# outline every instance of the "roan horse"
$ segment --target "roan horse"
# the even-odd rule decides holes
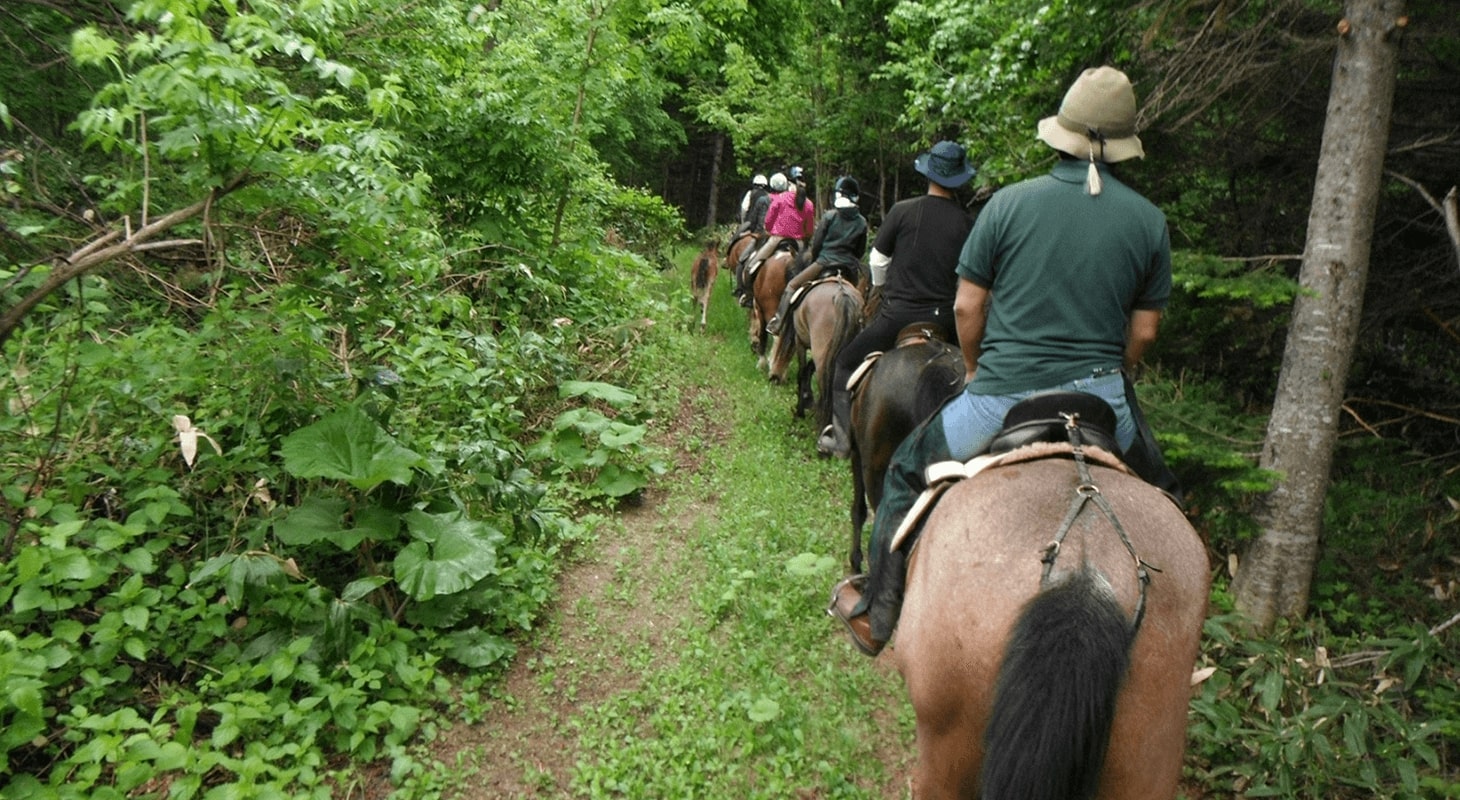
[[[788,250],[778,250],[762,262],[749,280],[752,302],[749,312],[749,336],[753,352],[758,356],[757,368],[768,371],[769,365],[768,345],[770,337],[765,325],[778,309],[780,299],[788,279],[787,274],[796,254]]]
[[[697,255],[691,269],[690,280],[691,297],[700,310],[700,329],[704,330],[713,289],[719,270],[718,241],[710,239],[703,250]]]
[[[923,798],[1172,800],[1181,773],[1192,671],[1208,599],[1209,567],[1205,547],[1179,508],[1164,493],[1130,473],[1111,455],[1091,446],[1077,451],[1069,444],[1033,444],[1004,455],[1005,464],[986,468],[948,488],[927,518],[911,556],[904,603],[896,636],[897,660],[915,710],[919,756],[914,776],[915,797]],[[1040,448],[1060,450],[1062,457],[1040,457]]]
[[[908,434],[962,388],[965,374],[962,358],[957,347],[937,337],[930,326],[911,325],[901,331],[892,350],[871,355],[852,377],[852,400],[850,420],[850,457],[853,480],[852,525],[850,560],[853,574],[862,573],[862,533],[870,511],[874,513],[881,500],[884,477],[894,451]]]
[[[834,373],[833,362],[839,350],[861,330],[863,296],[851,283],[840,277],[819,279],[808,285],[788,313],[790,319],[781,321],[781,334],[776,337],[770,369],[771,380],[776,383],[783,382],[793,355],[798,359],[798,387],[794,416],[801,417],[808,408],[813,409],[817,432],[830,422],[831,381]],[[816,378],[815,393],[811,384],[813,373]]]

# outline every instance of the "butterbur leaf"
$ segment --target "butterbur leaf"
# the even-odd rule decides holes
[[[559,388],[559,397],[564,398],[586,396],[603,401],[617,408],[622,408],[637,402],[637,396],[615,385],[601,382],[583,381],[564,381]]]
[[[389,582],[389,578],[382,576],[373,576],[356,580],[347,585],[341,593],[341,600],[346,603],[353,603],[361,601],[374,591]]]
[[[600,441],[604,447],[621,450],[638,443],[644,438],[647,430],[645,426],[639,425],[629,425],[615,422],[600,434]]]
[[[483,578],[497,571],[496,547],[506,538],[501,532],[485,522],[470,519],[458,512],[437,515],[416,511],[406,515],[407,525],[415,541],[402,550],[394,559],[394,576],[404,591],[417,600],[425,600],[440,595],[452,594],[469,588]]]
[[[762,723],[771,721],[781,716],[781,709],[778,703],[768,698],[762,698],[755,701],[749,708],[748,715],[753,722]]]
[[[618,467],[613,464],[604,464],[595,481],[596,488],[608,496],[617,498],[630,494],[646,485],[646,481],[642,475],[635,471]]]
[[[411,482],[413,469],[428,467],[422,456],[399,444],[373,420],[356,407],[348,407],[285,437],[281,448],[285,469],[294,476],[304,478],[326,478],[346,481],[359,490],[367,491],[386,481],[407,485]]]
[[[803,553],[794,557],[787,562],[786,569],[790,574],[798,576],[808,576],[822,574],[834,568],[836,563],[832,557],[824,554]]]
[[[297,546],[329,541],[346,552],[353,551],[364,541],[387,542],[395,539],[400,525],[399,514],[376,505],[367,506],[356,513],[356,525],[352,528],[345,528],[344,514],[348,504],[338,499],[313,497],[307,499],[282,519],[274,523],[275,534],[283,543]]]
[[[474,627],[468,630],[455,632],[445,637],[448,646],[447,655],[454,660],[466,666],[474,668],[483,668],[511,657],[515,652],[515,646],[503,637],[487,633],[478,628]]]

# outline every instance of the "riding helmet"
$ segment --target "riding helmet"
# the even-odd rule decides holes
[[[768,185],[768,180],[764,174],[756,174],[752,180],[752,185],[755,186],[764,187]]]
[[[804,178],[804,170],[799,166],[791,166],[788,171],[788,177],[790,181],[801,182]]]
[[[839,177],[834,186],[834,191],[839,194],[854,202],[858,199],[859,193],[859,186],[855,179],[850,176]]]
[[[783,192],[787,189],[788,183],[786,176],[778,172],[771,176],[770,181],[770,189],[774,192]]]

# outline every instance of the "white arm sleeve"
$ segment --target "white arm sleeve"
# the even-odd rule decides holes
[[[870,252],[869,261],[872,284],[874,286],[881,286],[885,281],[887,269],[891,261],[890,257],[873,248]]]

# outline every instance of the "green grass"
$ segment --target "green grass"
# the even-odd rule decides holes
[[[650,574],[665,581],[649,594],[685,593],[674,601],[684,610],[677,626],[652,645],[642,643],[626,657],[641,671],[641,684],[586,710],[579,719],[581,757],[572,779],[572,796],[611,797],[886,798],[912,754],[912,716],[896,674],[857,653],[824,611],[831,586],[845,570],[851,486],[848,462],[817,457],[811,419],[792,417],[793,387],[772,385],[757,369],[747,339],[745,311],[733,303],[727,274],[717,283],[706,332],[700,333],[682,287],[668,286],[670,326],[647,345],[639,372],[657,383],[663,415],[684,411],[701,419],[677,421],[682,444],[700,468],[660,478],[659,533],[680,555],[677,569]],[[664,278],[679,284],[684,272],[676,269]],[[684,325],[671,321],[682,309]]]

